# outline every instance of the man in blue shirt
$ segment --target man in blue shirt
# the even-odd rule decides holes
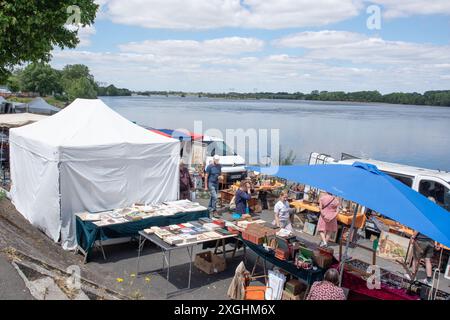
[[[217,216],[217,207],[216,209],[218,195],[219,183],[219,178],[221,174],[221,165],[219,162],[220,158],[217,154],[213,158],[213,163],[207,166],[206,170],[205,181],[205,190],[209,191],[211,196],[210,201],[208,207],[209,211],[213,213],[214,216]]]

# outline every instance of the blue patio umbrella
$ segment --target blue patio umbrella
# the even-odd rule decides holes
[[[248,167],[247,169],[282,178],[288,180],[306,184],[367,207],[412,228],[440,243],[450,247],[450,213],[434,203],[419,193],[379,170],[376,166],[356,161],[352,166],[338,164],[268,167]],[[343,261],[341,261],[340,283],[342,282],[343,268],[348,256],[349,237],[348,236]],[[353,230],[357,209],[355,209],[350,232]]]
[[[422,233],[434,240],[446,246],[450,246],[450,213],[414,190],[379,170],[376,166],[356,161],[353,165],[332,164],[322,165],[311,165],[268,167],[248,167],[247,169],[271,175],[312,186],[348,200],[352,201],[378,212]]]

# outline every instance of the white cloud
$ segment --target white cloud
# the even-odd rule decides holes
[[[433,63],[438,64],[444,64],[448,62],[450,54],[450,46],[441,46],[426,44],[422,44],[399,41],[387,41],[380,38],[370,37],[360,34],[343,31],[320,31],[316,32],[304,32],[285,37],[275,42],[275,44],[282,47],[299,48],[309,49],[305,55],[311,59],[330,60],[341,60],[359,64],[392,65],[398,64],[403,65],[420,65]]]
[[[313,1],[307,0],[145,0],[102,0],[102,17],[107,17],[116,23],[139,26],[149,28],[192,29],[198,29],[228,27],[235,27],[273,29],[296,27],[320,26],[345,20],[357,16],[362,8],[362,0],[317,0]]]
[[[383,92],[402,91],[422,91],[446,88],[450,86],[450,46],[412,43],[397,41],[389,41],[360,34],[342,31],[325,30],[323,31],[298,33],[273,41],[277,48],[277,54],[265,53],[261,50],[267,46],[263,41],[255,38],[224,38],[200,41],[192,40],[181,40],[145,41],[120,45],[120,52],[99,52],[72,50],[54,51],[53,66],[60,68],[66,64],[81,63],[88,65],[97,80],[139,90],[227,91],[231,88],[241,91],[251,92],[255,87],[262,91],[282,91],[341,90],[345,91],[368,90],[379,90]],[[282,53],[284,47],[289,47],[289,54]],[[299,52],[294,52],[298,46]]]
[[[244,53],[260,51],[264,46],[264,41],[255,38],[229,37],[228,38],[224,38],[201,41],[189,40],[150,40],[139,42],[132,42],[118,46],[120,49],[125,52],[160,55],[194,55],[198,56],[219,55],[234,55]]]
[[[371,0],[367,2],[369,2],[381,5],[384,7],[383,14],[386,18],[393,18],[404,17],[414,15],[426,15],[439,14],[450,15],[450,0],[406,0]]]
[[[80,40],[80,42],[77,46],[84,47],[91,45],[91,36],[95,34],[96,32],[96,30],[94,26],[84,26],[86,27],[81,27],[78,32],[78,36]]]
[[[324,31],[312,32],[303,32],[287,36],[278,40],[274,41],[274,44],[282,47],[297,48],[301,47],[306,48],[322,48],[337,45],[342,45],[359,41],[366,37],[357,33],[349,32],[345,31],[323,30]]]

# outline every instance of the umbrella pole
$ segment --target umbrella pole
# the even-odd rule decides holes
[[[353,217],[349,233],[346,240],[346,245],[345,249],[344,254],[341,261],[340,262],[340,271],[339,286],[342,286],[342,282],[344,269],[344,266],[348,257],[347,255],[350,242],[350,239],[354,229],[355,222],[357,215],[358,210],[359,208],[359,204],[356,204],[353,215]]]

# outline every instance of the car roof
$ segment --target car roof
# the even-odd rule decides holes
[[[417,167],[400,164],[381,161],[369,159],[349,159],[345,160],[338,161],[338,163],[343,164],[348,164],[350,165],[357,161],[369,163],[375,165],[382,171],[396,173],[403,175],[412,176],[417,176],[419,175],[424,176],[428,176],[437,177],[449,183],[450,183],[450,172],[443,171]]]

